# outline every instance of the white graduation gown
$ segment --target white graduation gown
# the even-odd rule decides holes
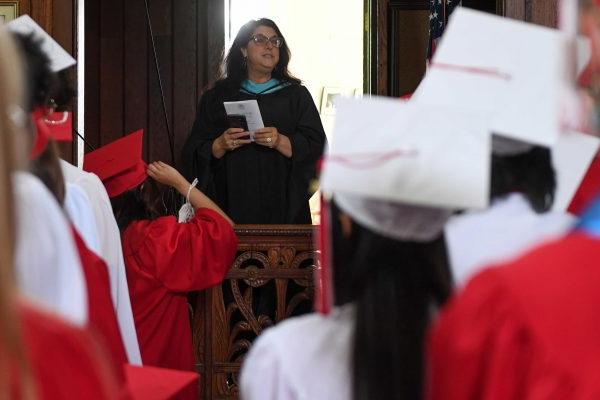
[[[513,193],[503,198],[496,199],[488,209],[476,211],[470,211],[452,217],[445,227],[445,236],[448,250],[449,260],[456,286],[461,287],[465,285],[470,277],[491,264],[508,261],[544,242],[558,238],[567,232],[576,223],[576,218],[565,212],[550,212],[539,214],[533,210],[524,196],[519,193]]]
[[[351,342],[354,320],[354,309],[352,305],[337,308],[328,316],[313,314],[288,319],[265,331],[252,346],[243,364],[240,379],[241,398],[245,400],[351,400],[351,385],[350,364]]]
[[[84,274],[68,220],[55,198],[38,178],[26,172],[15,172],[12,177],[15,202],[16,241],[15,262],[15,272],[18,286],[21,293],[41,307],[55,313],[80,326],[87,324],[88,318],[87,290]]]
[[[65,184],[65,193],[64,208],[69,218],[83,239],[87,247],[95,253],[100,255],[100,247],[98,235],[98,230],[94,214],[92,210],[90,201],[86,193],[77,185],[67,182]]]
[[[61,159],[62,171],[66,182],[79,186],[86,194],[90,201],[97,226],[100,250],[98,255],[108,264],[112,299],[114,303],[120,330],[124,343],[129,362],[135,365],[141,365],[142,363],[137,336],[131,306],[121,243],[120,232],[115,219],[109,197],[100,179],[94,174],[86,172],[72,165]]]

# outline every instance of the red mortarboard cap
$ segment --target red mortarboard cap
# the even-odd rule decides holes
[[[126,191],[134,188],[141,184],[147,177],[146,165],[142,159],[143,130],[139,130],[85,155],[83,170],[96,174],[102,181],[106,188],[109,197],[115,197]]]
[[[47,146],[49,138],[56,141],[72,141],[72,113],[66,112],[59,112],[46,115],[46,109],[42,107],[38,107],[31,113],[36,131],[36,136],[31,154],[31,159],[35,159],[44,151]]]
[[[43,119],[45,114],[43,108],[37,108],[32,112],[31,117],[34,123],[34,126],[36,130],[36,134],[30,156],[30,159],[36,159],[47,147],[50,136],[50,130],[48,126],[44,123]]]
[[[49,137],[56,141],[72,141],[73,139],[72,117],[72,113],[68,112],[56,112],[46,116],[43,120],[49,129]]]
[[[146,366],[142,367],[125,364],[124,369],[128,391],[134,400],[162,400],[171,399],[185,390],[192,387],[198,383],[198,374],[193,372],[173,370]]]

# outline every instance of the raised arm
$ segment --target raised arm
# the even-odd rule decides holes
[[[176,169],[165,163],[158,161],[150,164],[148,168],[148,175],[160,183],[170,186],[176,189],[182,196],[186,197],[191,185]],[[221,208],[203,193],[195,187],[191,189],[189,198],[192,205],[195,209],[202,208],[208,208],[218,213],[230,223],[230,225],[233,225],[233,221],[229,218]]]

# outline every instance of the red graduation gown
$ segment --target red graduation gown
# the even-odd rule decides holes
[[[116,316],[110,290],[110,283],[107,266],[103,260],[93,252],[88,249],[80,235],[73,227],[72,230],[74,238],[81,261],[86,282],[88,297],[89,324],[91,329],[97,331],[109,353],[115,369],[118,373],[119,378],[123,383],[124,377],[122,370],[122,365],[128,362],[125,350]]]
[[[459,400],[480,399],[485,400],[600,399],[600,267],[600,240],[582,233],[573,233],[562,240],[546,245],[503,267],[486,270],[474,278],[462,293],[451,301],[432,330],[429,342],[429,378],[428,385],[429,399]]]
[[[172,216],[159,218],[152,221],[145,220],[132,222],[123,233],[122,243],[132,307],[143,364],[181,370],[194,370],[194,365],[191,332],[186,292],[205,289],[221,282],[233,261],[237,248],[237,238],[232,228],[226,220],[217,213],[208,209],[198,209],[190,222],[181,224]]]
[[[18,309],[22,330],[23,343],[32,373],[38,399],[49,400],[60,400],[74,398],[83,400],[122,399],[126,394],[118,384],[112,365],[107,360],[102,350],[88,332],[78,329],[56,318],[37,310],[30,306],[23,304]]]
[[[600,193],[600,155],[597,155],[592,162],[573,198],[568,208],[568,211],[579,216],[585,209]]]

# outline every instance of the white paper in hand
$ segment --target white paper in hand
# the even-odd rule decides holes
[[[235,115],[243,115],[246,119],[251,140],[254,141],[254,132],[259,129],[264,127],[264,125],[260,109],[256,100],[245,100],[247,101],[224,102],[224,106],[228,116]]]
[[[440,107],[420,107],[394,99],[376,97],[368,99],[339,99],[337,103],[336,121],[321,180],[322,191],[334,193],[339,192],[415,205],[449,208],[479,208],[487,206],[490,169],[490,140],[488,120],[481,115]]]

